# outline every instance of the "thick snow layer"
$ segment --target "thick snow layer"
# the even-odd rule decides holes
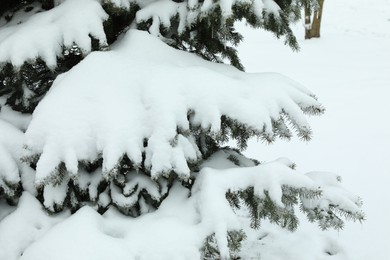
[[[190,197],[189,191],[178,183],[171,188],[170,194],[157,211],[135,218],[126,217],[116,211],[113,207],[102,216],[89,206],[85,206],[71,216],[66,212],[59,215],[49,216],[42,208],[41,204],[27,192],[24,193],[17,208],[0,222],[0,259],[14,260],[19,259],[28,260],[51,259],[143,259],[148,260],[189,259],[201,259],[200,251],[205,237],[215,232],[220,252],[226,256],[226,231],[233,229],[245,229],[249,239],[244,241],[241,256],[245,259],[266,259],[283,260],[289,255],[289,259],[327,259],[331,253],[333,259],[342,259],[343,253],[336,242],[325,235],[314,237],[303,230],[298,230],[297,234],[278,228],[264,221],[261,230],[251,230],[249,218],[244,211],[237,215],[232,210],[225,197],[225,191],[256,185],[268,190],[277,189],[282,184],[292,185],[296,187],[310,187],[317,189],[316,184],[307,176],[295,172],[285,164],[286,160],[278,160],[273,162],[258,166],[230,169],[225,176],[222,170],[204,167],[198,176]],[[221,161],[222,153],[210,159],[209,165],[215,160]],[[296,243],[296,235],[303,240],[299,247]],[[274,198],[279,201],[281,194],[276,193]],[[275,173],[277,177],[273,183],[266,180],[273,179]]]
[[[106,37],[103,28],[103,21],[108,18],[98,0],[67,0],[61,2],[61,4],[50,10],[41,12],[34,13],[33,15],[27,14],[28,18],[22,20],[14,18],[21,23],[12,23],[3,25],[0,29],[0,63],[9,62],[16,66],[20,66],[26,61],[32,61],[39,57],[43,59],[50,68],[56,67],[57,57],[62,56],[63,48],[70,48],[76,44],[86,55],[91,51],[91,36],[98,40],[102,46],[106,43]],[[33,9],[30,13],[37,12]]]
[[[172,189],[173,196],[166,200],[159,211],[134,219],[126,217],[113,210],[101,216],[93,209],[86,206],[66,220],[53,228],[43,237],[26,250],[21,259],[29,260],[44,259],[74,259],[76,255],[78,259],[143,259],[147,260],[190,259],[199,259],[198,249],[201,244],[201,234],[197,234],[200,229],[196,227],[195,210],[190,203],[186,203],[188,194],[183,188]],[[46,250],[49,244],[50,250]]]
[[[25,192],[22,196],[16,209],[10,214],[0,221],[0,259],[14,260],[20,258],[26,248],[32,243],[41,237],[54,225],[70,215],[66,213],[52,217],[48,216],[46,212],[43,211],[40,202],[35,199],[29,192]],[[43,259],[42,257],[35,259]],[[4,208],[0,208],[1,211]]]
[[[197,161],[201,155],[191,135],[177,133],[178,129],[186,133],[191,126],[198,126],[217,135],[220,130],[221,124],[221,116],[225,115],[268,137],[274,137],[273,122],[280,120],[282,113],[286,115],[302,135],[310,133],[310,128],[302,112],[312,108],[322,110],[321,106],[309,91],[289,79],[275,73],[255,74],[246,74],[228,66],[205,61],[195,55],[173,49],[145,32],[131,31],[111,51],[92,53],[76,67],[56,79],[50,91],[34,112],[32,121],[26,133],[26,143],[29,155],[41,155],[37,165],[37,184],[50,179],[53,171],[62,161],[73,176],[78,173],[78,161],[94,161],[101,153],[103,157],[103,171],[106,179],[125,153],[135,165],[141,164],[143,151],[146,155],[145,166],[149,168],[154,178],[173,169],[182,179],[189,177],[190,172],[186,161]],[[144,149],[144,139],[149,141]]]

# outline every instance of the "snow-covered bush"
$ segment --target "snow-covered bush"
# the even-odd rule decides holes
[[[199,220],[206,229],[202,254],[204,259],[233,258],[239,253],[241,241],[245,239],[248,228],[259,229],[261,220],[265,219],[290,230],[295,230],[299,220],[294,212],[298,205],[311,221],[317,221],[323,230],[329,227],[341,228],[343,224],[342,216],[356,220],[363,220],[360,199],[340,187],[339,177],[328,173],[298,173],[293,170],[294,166],[287,158],[263,164],[247,158],[239,152],[246,148],[248,139],[254,137],[270,143],[277,138],[291,139],[294,131],[302,140],[310,140],[311,130],[304,114],[320,115],[325,111],[315,95],[294,81],[275,73],[245,74],[234,47],[243,39],[234,28],[234,21],[244,19],[253,27],[269,30],[279,37],[284,35],[286,43],[294,49],[299,48],[288,24],[299,18],[299,1],[245,0],[196,1],[147,0],[62,0],[58,1],[16,1],[5,10],[0,10],[0,94],[3,101],[2,113],[12,110],[34,113],[25,133],[22,152],[21,131],[11,146],[15,151],[9,152],[11,139],[7,137],[11,125],[0,125],[7,135],[0,142],[0,153],[5,154],[0,166],[0,196],[16,201],[22,188],[34,194],[50,212],[55,213],[69,207],[74,212],[84,205],[92,206],[101,213],[113,208],[133,217],[156,210],[170,193],[172,187],[179,184],[187,189],[199,215]],[[21,178],[17,156],[30,168],[30,177]],[[224,146],[230,140],[237,140],[237,150]],[[232,66],[221,64],[223,60],[229,60]],[[241,221],[244,215],[250,222]],[[33,179],[35,190],[31,188]]]

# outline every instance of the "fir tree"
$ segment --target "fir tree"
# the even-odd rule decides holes
[[[44,0],[40,1],[5,1],[0,10],[0,99],[3,113],[12,109],[12,113],[35,114],[27,130],[22,159],[25,167],[9,160],[1,163],[9,165],[13,163],[18,170],[13,179],[8,166],[0,169],[0,197],[14,204],[26,185],[21,181],[26,174],[35,174],[35,194],[49,212],[55,213],[69,207],[73,213],[86,204],[93,206],[102,214],[110,207],[115,207],[124,214],[135,217],[157,209],[175,183],[179,183],[198,196],[201,202],[200,215],[218,227],[205,238],[202,255],[205,259],[236,258],[246,234],[230,222],[238,210],[247,209],[251,227],[258,229],[263,218],[292,231],[298,227],[298,219],[294,212],[297,206],[322,228],[343,228],[342,216],[355,220],[363,220],[359,199],[343,191],[337,176],[321,173],[302,175],[293,172],[293,164],[286,159],[264,164],[247,158],[241,154],[250,138],[255,137],[270,143],[277,138],[291,139],[293,130],[302,140],[310,140],[311,132],[303,114],[320,115],[324,109],[313,94],[291,80],[273,74],[250,76],[238,70],[244,70],[235,48],[242,40],[242,35],[234,29],[234,22],[244,20],[251,26],[272,32],[294,50],[299,48],[289,25],[300,18],[300,9],[304,1],[223,0],[185,1],[158,0],[152,1],[130,0],[71,0],[57,1]],[[94,93],[94,85],[111,85],[112,89],[98,88],[117,100],[109,104],[119,118],[104,115],[105,110],[80,103],[99,100],[105,93]],[[193,81],[205,77],[201,82],[204,86],[185,88],[186,82],[175,79],[175,73],[180,73]],[[204,168],[217,157],[225,163],[227,169],[220,172]],[[86,87],[86,97],[73,96],[68,90]],[[156,81],[132,73],[132,68],[138,71],[152,73]],[[230,139],[237,141],[238,150],[223,146]],[[159,89],[169,100],[158,100],[154,94]],[[69,115],[77,127],[62,124]],[[160,76],[158,68],[167,62],[166,74]],[[212,64],[208,61],[219,63],[228,62],[235,68]],[[228,206],[220,213],[214,203]],[[58,135],[57,128],[65,129],[66,136]],[[92,133],[85,135],[93,126],[88,122],[96,122]],[[0,146],[0,153],[8,153],[9,145],[4,149]],[[161,55],[153,49],[162,50],[170,55]],[[236,183],[243,175],[248,180]],[[239,107],[226,102],[240,102]],[[163,82],[160,90],[155,82]],[[207,200],[210,194],[216,195],[212,200]],[[85,74],[94,65],[95,71]],[[122,85],[128,80],[131,87]],[[207,96],[208,88],[214,89]],[[55,106],[57,111],[48,111]],[[6,142],[0,138],[0,145]]]

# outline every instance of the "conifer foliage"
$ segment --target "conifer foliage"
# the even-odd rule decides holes
[[[246,237],[237,212],[247,212],[251,228],[258,229],[264,219],[290,230],[295,230],[299,222],[294,210],[299,207],[311,221],[317,221],[321,228],[343,228],[343,218],[363,220],[360,199],[341,188],[339,177],[328,173],[296,173],[290,160],[282,159],[268,163],[261,163],[241,155],[249,139],[255,137],[271,144],[276,138],[290,139],[294,133],[303,140],[311,140],[311,130],[304,115],[320,115],[325,111],[314,94],[290,79],[274,73],[246,74],[235,49],[243,37],[233,28],[236,21],[244,20],[252,27],[267,30],[280,37],[294,50],[299,49],[289,24],[298,20],[303,1],[273,0],[147,0],[38,0],[4,1],[0,9],[0,130],[0,198],[15,204],[24,189],[33,193],[50,213],[55,213],[69,208],[73,213],[86,204],[103,214],[109,207],[114,207],[124,214],[134,217],[157,210],[173,186],[179,184],[187,188],[197,202],[201,222],[210,227],[201,251],[203,259],[234,258],[239,256],[240,244]],[[33,118],[25,127],[9,117],[20,118],[33,112]],[[236,140],[239,150],[223,146],[230,140]],[[217,64],[227,61],[233,66]],[[12,142],[3,135],[12,135]],[[33,179],[33,186],[26,183]]]

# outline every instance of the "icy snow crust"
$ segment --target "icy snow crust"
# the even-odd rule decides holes
[[[78,161],[93,161],[102,154],[103,160],[103,173],[108,177],[124,154],[136,165],[142,164],[142,152],[146,156],[145,165],[151,172],[153,179],[172,170],[182,178],[189,178],[190,171],[186,162],[200,160],[200,153],[190,130],[198,128],[217,136],[221,129],[221,116],[226,116],[246,126],[260,136],[270,139],[275,137],[273,124],[280,119],[282,113],[288,117],[300,134],[310,134],[310,129],[302,111],[323,110],[311,93],[296,83],[280,75],[272,73],[256,74],[246,74],[228,66],[205,61],[192,54],[183,53],[168,46],[146,32],[130,31],[112,51],[92,53],[76,67],[56,79],[50,91],[34,112],[32,121],[26,133],[27,155],[41,155],[37,165],[37,185],[50,178],[53,171],[62,161],[71,175],[76,175],[78,170]],[[146,139],[147,146],[143,147]]]

